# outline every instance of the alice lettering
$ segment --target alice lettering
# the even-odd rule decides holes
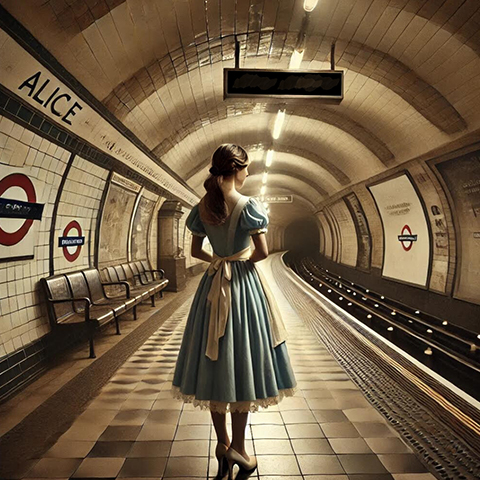
[[[19,87],[18,90],[27,89],[28,95],[45,108],[49,107],[50,112],[54,115],[61,118],[61,120],[69,125],[72,125],[70,117],[75,116],[77,112],[83,108],[77,101],[72,100],[72,96],[66,93],[62,93],[60,87],[53,88],[53,86],[49,87],[50,79],[41,80],[41,72],[38,72],[25,80]],[[45,92],[42,97],[44,90]]]

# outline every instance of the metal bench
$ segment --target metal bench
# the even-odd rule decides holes
[[[95,358],[94,345],[94,333],[97,328],[117,319],[114,310],[108,306],[99,306],[93,305],[89,297],[84,292],[79,296],[75,296],[72,292],[67,279],[66,275],[61,274],[41,279],[47,299],[49,318],[52,329],[58,328],[59,325],[84,324],[88,334],[90,347],[90,358]]]
[[[130,287],[132,297],[141,297],[141,301],[150,298],[152,306],[155,306],[155,294],[159,293],[161,298],[163,295],[162,291],[168,284],[168,279],[164,279],[164,270],[147,270],[141,262],[132,262],[114,266],[106,267],[104,270],[108,279],[113,282],[127,282]],[[155,279],[155,271],[161,275],[160,279]]]

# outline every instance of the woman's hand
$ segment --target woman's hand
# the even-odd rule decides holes
[[[212,261],[213,257],[211,254],[203,250],[202,246],[204,237],[196,235],[192,235],[191,250],[191,256],[210,263]]]

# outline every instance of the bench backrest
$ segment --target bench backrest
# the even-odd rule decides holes
[[[114,267],[110,266],[103,270],[103,272],[106,272],[106,276],[108,276],[109,281],[112,282],[118,282],[119,280],[117,273]]]
[[[54,300],[64,299],[73,297],[72,295],[65,275],[59,274],[46,278],[42,278],[41,281],[44,286],[44,289],[48,298]],[[51,323],[60,323],[74,313],[73,302],[64,302],[53,305],[49,303],[48,304],[50,319]]]
[[[94,303],[105,299],[104,291],[98,270],[93,268],[82,271],[83,274],[87,283],[90,294],[90,298]]]
[[[138,282],[135,281],[134,272],[131,267],[130,264],[122,264],[121,267],[122,267],[125,274],[127,280],[130,284],[134,285]]]
[[[124,271],[121,265],[120,265],[113,266],[119,280],[122,281],[127,281],[127,279]]]
[[[79,272],[69,273],[65,274],[70,287],[73,297],[78,298],[83,298],[85,297],[90,298],[90,294],[88,288],[85,278],[79,270]],[[78,312],[84,311],[85,307],[85,302],[81,301],[76,301],[78,302],[74,302],[74,309]]]
[[[151,266],[150,266],[148,261],[147,260],[143,260],[138,262],[136,262],[140,264],[140,268],[141,268],[149,282],[153,281],[155,280],[155,276],[151,271]]]

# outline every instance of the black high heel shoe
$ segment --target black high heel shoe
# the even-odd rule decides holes
[[[221,480],[227,474],[228,470],[228,463],[226,457],[226,453],[229,447],[221,442],[218,442],[216,447],[215,454],[218,461],[218,473],[214,480]]]

